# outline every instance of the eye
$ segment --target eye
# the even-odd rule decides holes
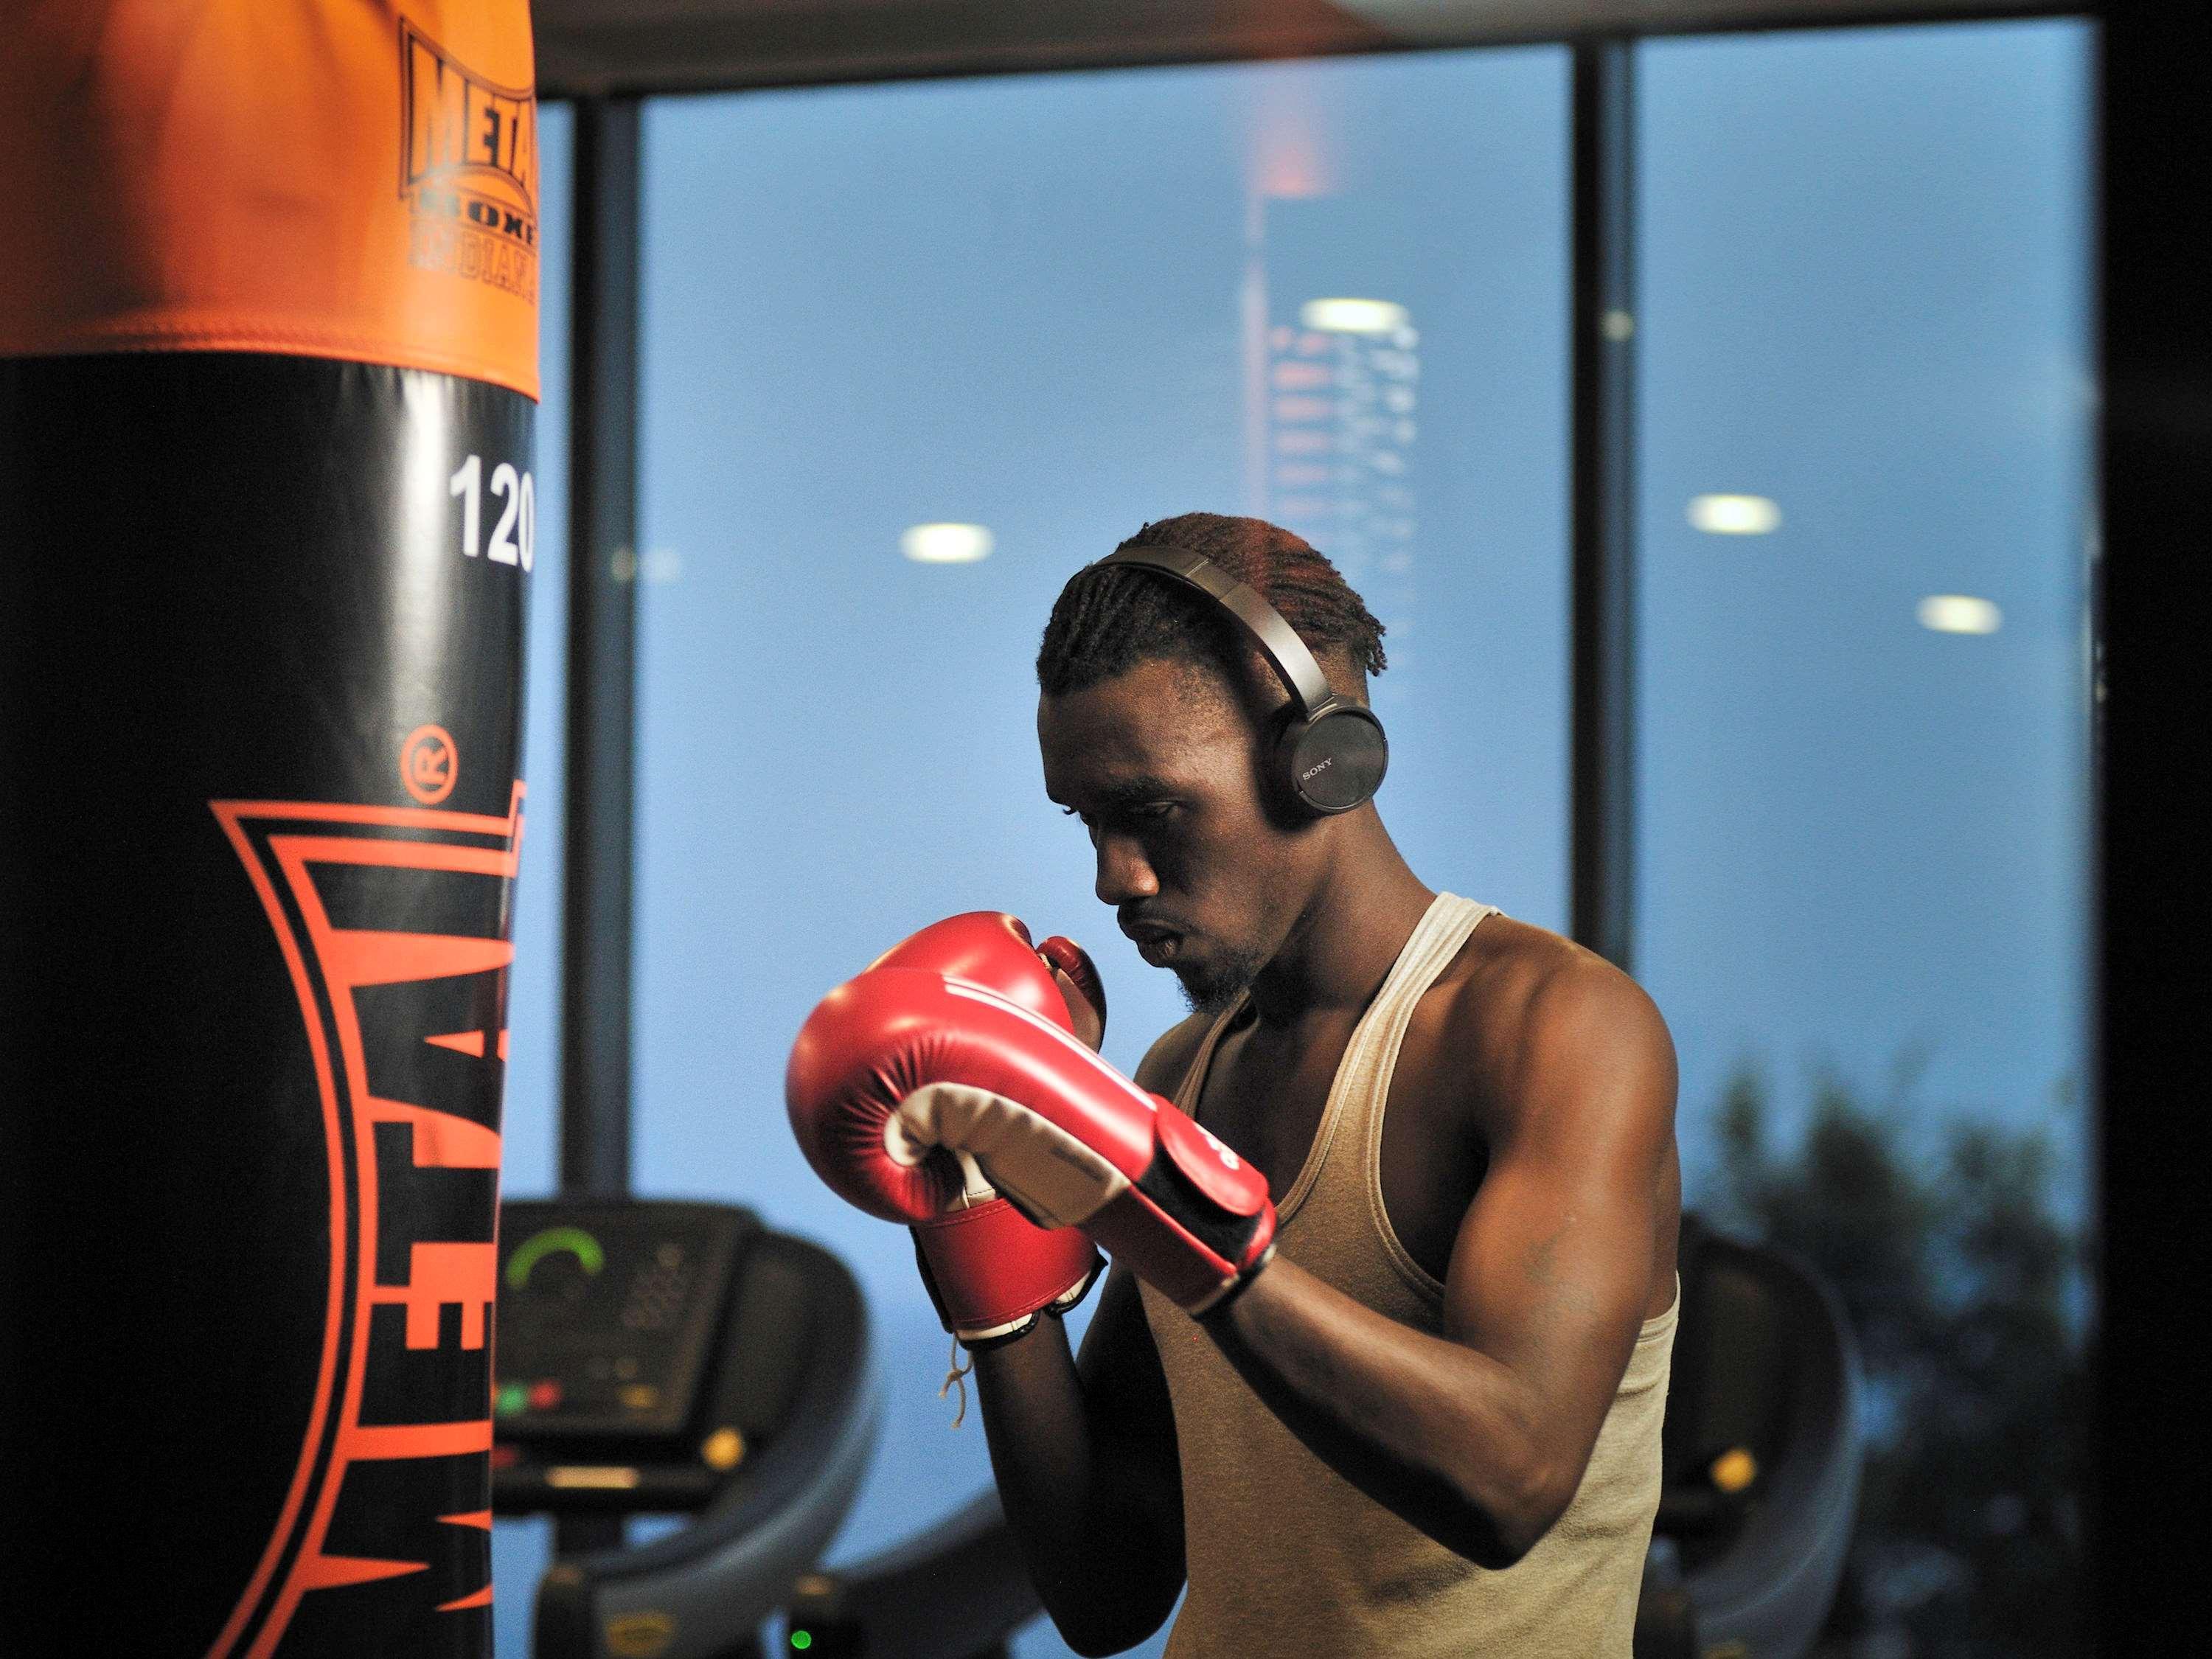
[[[1178,804],[1173,801],[1151,801],[1115,805],[1097,818],[1073,806],[1062,806],[1062,816],[1079,817],[1095,842],[1103,823],[1121,834],[1141,834],[1161,826],[1179,811]]]

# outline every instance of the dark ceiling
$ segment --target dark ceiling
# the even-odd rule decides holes
[[[1421,46],[1468,46],[1542,40],[2044,14],[2079,9],[1983,0],[534,0],[540,96],[716,90],[929,76],[1293,57]]]

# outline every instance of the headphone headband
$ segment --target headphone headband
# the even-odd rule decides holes
[[[1101,565],[1133,565],[1156,570],[1198,589],[1218,602],[1241,626],[1268,660],[1299,707],[1301,717],[1309,720],[1337,698],[1309,647],[1276,610],[1249,585],[1233,577],[1200,554],[1170,546],[1122,547],[1097,562]]]
[[[1273,667],[1294,700],[1273,739],[1272,767],[1283,789],[1308,811],[1323,816],[1349,811],[1370,799],[1388,769],[1388,744],[1379,720],[1366,708],[1333,691],[1311,651],[1277,611],[1256,591],[1197,553],[1170,546],[1122,547],[1098,562],[1148,568],[1201,591],[1235,619]]]

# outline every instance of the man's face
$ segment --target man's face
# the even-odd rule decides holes
[[[1252,720],[1214,677],[1188,665],[1153,659],[1087,689],[1039,702],[1038,728],[1048,794],[1082,820],[1097,851],[1096,890],[1150,963],[1172,970],[1195,1011],[1212,1013],[1227,1006],[1280,947],[1302,904],[1306,879],[1297,837],[1267,817],[1256,769],[1258,742]]]

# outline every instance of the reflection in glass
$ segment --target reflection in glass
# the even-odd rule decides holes
[[[988,1480],[981,1436],[934,1397],[947,1343],[915,1281],[909,1240],[836,1201],[803,1164],[784,1120],[780,1083],[791,1037],[817,998],[914,927],[960,909],[1003,908],[1092,949],[1111,992],[1106,1055],[1127,1071],[1183,1009],[1170,976],[1146,967],[1095,900],[1088,841],[1043,798],[1034,729],[1036,640],[1062,581],[1148,521],[1192,510],[1277,513],[1340,562],[1388,626],[1391,666],[1374,687],[1394,752],[1381,810],[1426,878],[1555,927],[1565,921],[1565,53],[1542,49],[683,99],[647,109],[642,509],[649,544],[683,549],[681,580],[641,590],[636,1167],[641,1191],[732,1197],[839,1250],[861,1278],[878,1319],[889,1409],[885,1438],[836,1559],[905,1537]],[[1064,1652],[1041,1628],[1018,1650]],[[1304,314],[1321,300],[1372,305]]]
[[[1668,40],[1639,50],[1639,971],[1677,1038],[1686,1195],[1720,1219],[1784,1242],[1829,1273],[1854,1317],[1869,1364],[1872,1461],[1839,1615],[1858,1651],[2034,1655],[2076,1651],[2079,1638],[2087,953],[2086,561],[2090,414],[2087,294],[2088,32],[2064,22]]]

